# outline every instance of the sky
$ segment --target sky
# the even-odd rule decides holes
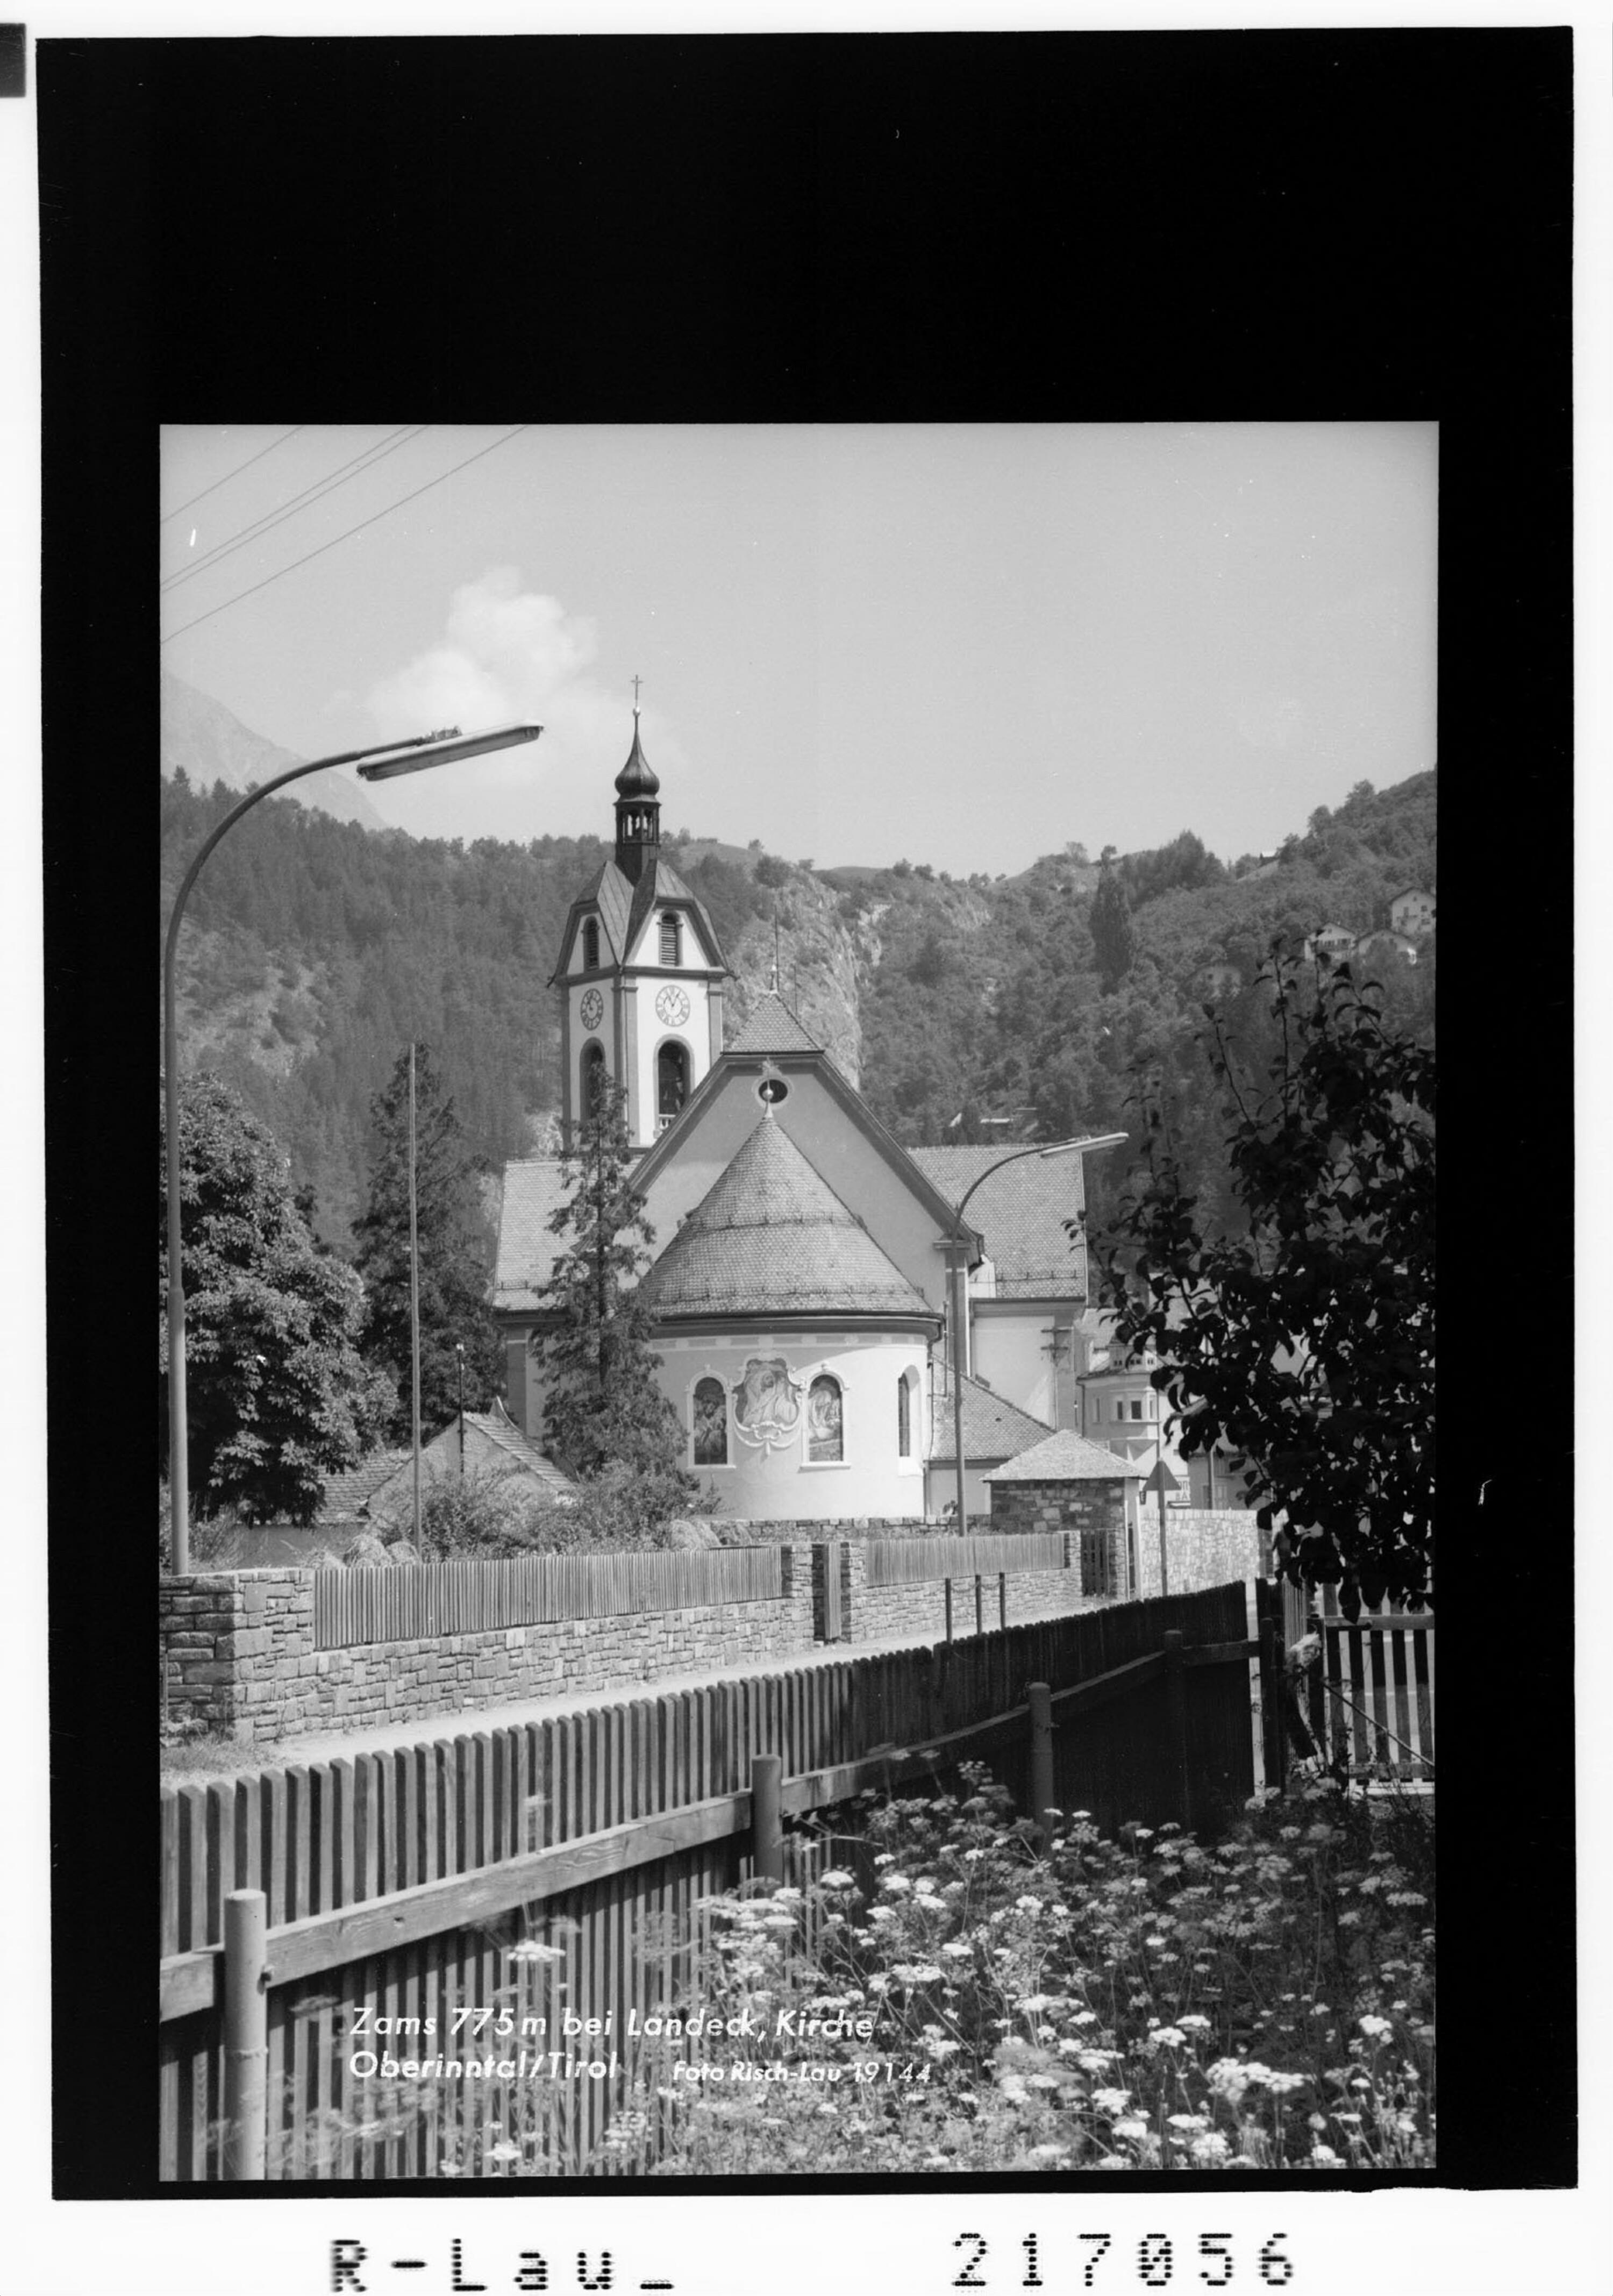
[[[640,676],[644,750],[661,781],[662,824],[824,865],[922,861],[957,875],[1012,873],[1071,841],[1134,851],[1193,828],[1224,858],[1271,848],[1363,778],[1382,788],[1435,765],[1437,430],[1433,424],[406,427],[374,426],[224,425],[164,430],[161,484],[162,662],[260,734],[308,758],[443,726],[536,720],[539,742],[369,790],[377,811],[414,834],[471,839],[610,832],[613,777],[630,748],[635,676]]]

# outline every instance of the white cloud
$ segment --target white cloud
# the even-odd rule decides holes
[[[372,687],[364,702],[380,734],[389,736],[455,724],[464,730],[515,720],[541,722],[545,778],[553,785],[597,779],[607,760],[612,774],[626,756],[631,735],[631,693],[610,691],[590,671],[600,652],[597,627],[591,617],[569,612],[559,598],[522,588],[517,567],[497,567],[452,594],[442,639]],[[481,760],[476,780],[484,789],[502,780],[529,777],[531,767],[521,751]],[[655,745],[657,771],[682,762],[681,749],[665,724],[645,713],[643,722],[646,748]]]

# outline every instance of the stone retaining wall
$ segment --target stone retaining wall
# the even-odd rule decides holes
[[[1171,1594],[1194,1591],[1239,1579],[1246,1581],[1267,1576],[1272,1535],[1259,1529],[1253,1509],[1213,1510],[1167,1507],[1165,1511],[1168,1590]],[[1159,1522],[1157,1504],[1150,1503],[1142,1509],[1138,1534],[1138,1596],[1150,1597],[1160,1594]]]
[[[872,1538],[951,1536],[955,1529],[952,1518],[878,1517],[757,1520],[714,1516],[708,1519],[722,1546],[841,1540],[860,1544]],[[970,1515],[966,1527],[970,1534],[982,1537],[1009,1527],[986,1513]]]
[[[1123,1600],[1127,1595],[1129,1573],[1124,1480],[1072,1479],[1044,1481],[994,1481],[992,1488],[992,1529],[1002,1533],[1065,1533],[1073,1569],[1087,1595]]]
[[[244,1744],[265,1744],[287,1735],[421,1718],[576,1692],[626,1689],[666,1677],[806,1652],[822,1645],[824,1568],[839,1575],[842,1642],[862,1643],[909,1634],[939,1636],[946,1631],[944,1581],[888,1588],[868,1587],[866,1539],[947,1528],[870,1518],[869,1521],[801,1524],[788,1547],[782,1597],[496,1628],[331,1649],[315,1647],[313,1571],[292,1567],[198,1574],[160,1581],[160,1619],[169,1718],[194,1718]],[[1078,1570],[1008,1574],[1009,1624],[1082,1608]],[[975,1632],[972,1575],[954,1585],[954,1635]],[[997,1578],[987,1575],[982,1622],[988,1632],[999,1624]]]
[[[332,1649],[315,1647],[313,1572],[290,1568],[161,1581],[160,1599],[170,1716],[192,1716],[245,1743],[266,1742],[286,1734],[417,1718],[579,1691],[623,1688],[663,1677],[787,1653],[813,1646],[810,1547],[792,1553],[789,1594],[780,1598],[555,1621]]]

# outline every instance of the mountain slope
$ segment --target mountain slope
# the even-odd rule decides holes
[[[733,971],[726,1011],[736,1029],[772,980],[904,1144],[1001,1142],[1124,1129],[1134,1143],[1094,1166],[1093,1200],[1101,1212],[1142,1156],[1134,1078],[1149,1073],[1167,1106],[1174,1143],[1196,1179],[1218,1186],[1220,1117],[1203,1050],[1207,997],[1257,1071],[1268,1055],[1254,978],[1275,936],[1297,943],[1326,922],[1359,933],[1387,922],[1389,898],[1409,884],[1435,885],[1435,775],[1429,772],[1380,793],[1359,787],[1266,858],[1249,857],[1230,870],[1190,833],[1113,863],[1130,905],[1130,963],[1106,989],[1088,922],[1101,871],[1078,846],[1044,857],[1013,879],[954,881],[924,865],[819,872],[716,840],[668,840],[675,864],[709,911]],[[472,1144],[492,1166],[551,1143],[559,1095],[559,1007],[547,985],[569,904],[606,853],[601,839],[420,840],[270,800],[221,843],[192,892],[179,958],[184,1060],[228,1075],[282,1141],[327,1240],[344,1246],[365,1192],[369,1105],[411,1037],[431,1045]],[[186,859],[231,801],[212,790],[272,772],[284,756],[176,681],[172,754],[190,782],[162,781],[164,915]],[[1436,965],[1430,942],[1418,964],[1385,964],[1385,996],[1397,1022],[1431,1037]]]
[[[169,779],[183,771],[194,787],[209,791],[218,779],[241,793],[301,761],[243,726],[228,709],[169,672],[162,672],[160,699],[160,772]],[[284,794],[304,806],[376,831],[388,826],[348,769],[337,768],[292,785]]]

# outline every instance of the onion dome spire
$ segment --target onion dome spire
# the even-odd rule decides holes
[[[616,778],[616,859],[626,875],[636,883],[647,860],[659,848],[659,781],[643,753],[640,733],[637,693],[640,681],[635,676],[634,739],[628,758]]]
[[[636,703],[634,709],[634,733],[632,747],[627,759],[616,778],[615,787],[619,796],[626,798],[653,797],[659,793],[659,778],[651,767],[642,748],[639,724],[640,713]]]

